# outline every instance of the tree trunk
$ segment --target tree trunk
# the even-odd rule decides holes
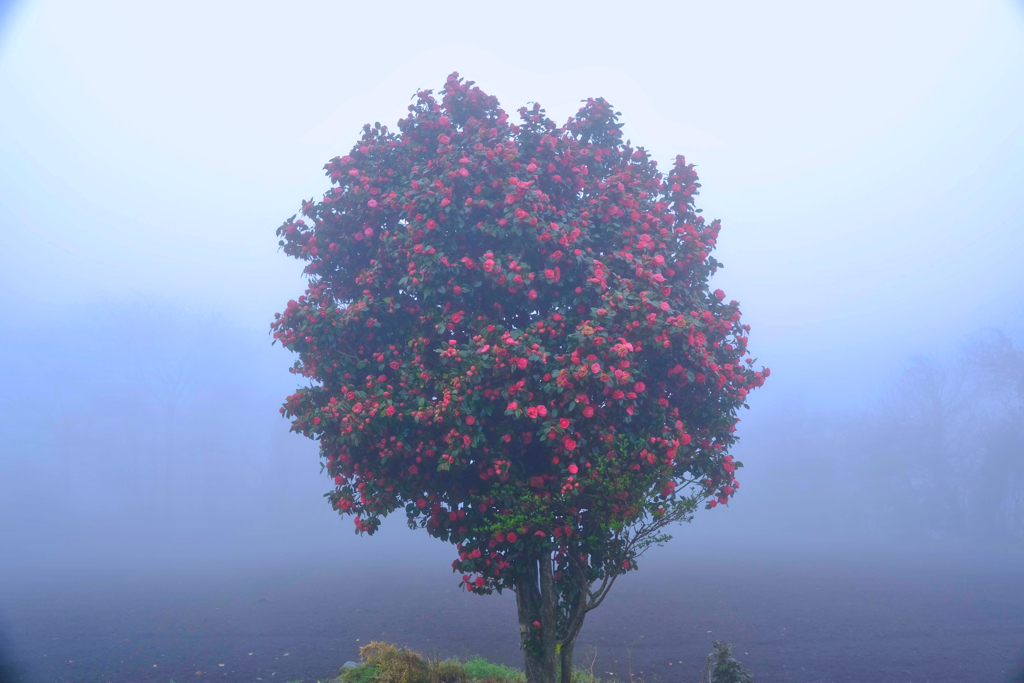
[[[539,587],[536,582],[535,570],[529,575],[520,574],[515,581],[517,608],[520,628],[521,642],[525,660],[525,671],[527,683],[544,683],[542,676],[542,667],[540,653],[530,641],[533,628],[532,623],[539,618]],[[532,563],[532,568],[536,570],[536,563]]]
[[[534,561],[529,563],[530,571],[519,575],[516,580],[517,608],[524,654],[527,683],[556,683],[557,663],[556,655],[557,643],[557,596],[554,590],[550,553],[543,553]],[[539,630],[533,623],[540,623]]]
[[[540,562],[541,605],[541,635],[543,662],[544,683],[555,683],[557,670],[557,655],[558,601],[555,591],[550,552],[541,553]]]
[[[560,651],[560,665],[561,669],[560,676],[560,683],[571,683],[572,679],[574,640],[562,643]]]
[[[571,683],[572,679],[573,656],[575,642],[582,627],[586,611],[587,594],[581,589],[576,595],[572,602],[566,625],[566,631],[561,641],[560,660],[561,673],[560,678],[560,683]]]

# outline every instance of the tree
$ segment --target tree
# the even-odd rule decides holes
[[[977,340],[964,352],[964,359],[977,387],[977,404],[971,416],[977,454],[971,478],[970,496],[973,530],[976,537],[1021,539],[1024,535],[1024,350],[1002,331],[991,331]]]
[[[562,681],[570,680],[573,646],[587,612],[599,606],[617,577],[635,568],[645,549],[668,539],[663,529],[705,507],[726,503],[739,486],[729,448],[735,441],[736,412],[770,372],[752,370],[738,304],[707,284],[720,265],[710,254],[720,233],[719,221],[706,222],[692,205],[699,186],[694,168],[680,155],[666,179],[645,150],[623,142],[617,113],[604,99],[591,99],[561,128],[548,119],[539,104],[520,108],[521,124],[511,124],[495,98],[452,73],[439,102],[429,90],[419,92],[397,132],[368,124],[350,153],[324,166],[333,186],[320,201],[309,201],[277,230],[284,253],[307,262],[308,289],[272,322],[273,337],[299,356],[291,371],[309,379],[281,408],[295,431],[319,441],[322,460],[336,487],[325,496],[339,513],[354,516],[357,533],[373,533],[387,514],[403,508],[410,526],[457,545],[461,586],[478,594],[515,591],[528,681],[552,682],[561,657]]]

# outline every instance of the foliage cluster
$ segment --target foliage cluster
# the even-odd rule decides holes
[[[403,508],[411,525],[459,546],[458,569],[468,590],[483,593],[513,587],[515,559],[557,548],[559,576],[581,561],[591,581],[633,569],[642,546],[624,544],[614,531],[646,519],[681,520],[703,500],[710,507],[727,502],[739,487],[729,447],[734,443],[738,409],[769,372],[752,369],[738,302],[708,288],[708,279],[721,265],[711,255],[719,235],[719,221],[705,221],[693,204],[700,184],[693,166],[680,155],[666,177],[644,149],[623,141],[617,112],[603,99],[591,99],[561,128],[536,104],[520,109],[521,125],[512,124],[495,99],[452,74],[439,101],[423,90],[395,131],[369,124],[350,153],[325,165],[334,187],[277,230],[285,253],[305,261],[310,287],[272,323],[274,338],[300,356],[292,371],[311,380],[281,407],[294,430],[319,441],[324,466],[337,484],[328,499],[340,513],[354,515],[357,532],[373,533],[388,513]]]

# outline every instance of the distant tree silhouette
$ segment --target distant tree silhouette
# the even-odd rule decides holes
[[[819,532],[838,531],[848,538],[858,535],[888,541],[950,540],[1003,542],[1024,537],[1024,350],[1003,332],[972,332],[956,356],[946,361],[918,357],[902,372],[882,400],[864,410],[830,414],[796,409],[777,421],[769,440],[775,446],[766,456],[766,478],[758,488],[818,511],[813,518],[799,518],[802,524],[819,527]]]

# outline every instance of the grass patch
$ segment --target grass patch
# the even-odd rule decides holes
[[[481,657],[477,656],[469,659],[462,666],[472,681],[481,681],[489,679],[495,681],[501,681],[509,683],[525,683],[526,677],[523,671],[502,665],[492,663]]]
[[[361,664],[360,666],[350,669],[344,671],[340,679],[345,681],[345,683],[374,683],[378,672],[377,667]]]
[[[490,662],[482,657],[476,656],[464,661],[453,659],[427,658],[406,648],[383,642],[375,641],[360,648],[360,664],[354,668],[342,669],[334,683],[526,683],[525,673],[521,670]],[[574,670],[573,683],[603,683],[588,671]]]

